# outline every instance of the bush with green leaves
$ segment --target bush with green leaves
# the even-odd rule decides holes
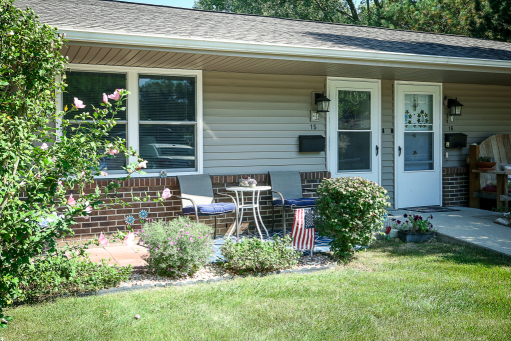
[[[147,259],[149,271],[159,275],[175,278],[183,277],[187,275],[191,275],[207,264],[208,260],[213,254],[211,234],[213,231],[212,227],[202,223],[191,221],[189,217],[178,217],[170,221],[156,220],[145,223],[139,235],[141,240],[148,249],[149,255]]]
[[[128,150],[124,139],[112,137],[109,132],[116,124],[119,111],[124,110],[123,103],[129,93],[121,89],[112,89],[110,97],[105,94],[100,108],[96,108],[75,98],[74,103],[66,103],[64,112],[57,111],[56,102],[57,94],[65,88],[65,72],[68,60],[59,53],[64,43],[64,37],[53,27],[40,23],[35,13],[29,9],[23,10],[15,7],[12,0],[0,0],[0,216],[0,329],[5,327],[1,310],[22,296],[30,284],[22,274],[31,266],[31,259],[42,254],[45,249],[51,254],[57,251],[55,239],[73,234],[70,226],[75,224],[75,217],[88,217],[92,210],[100,209],[109,195],[115,193],[123,181],[146,165],[132,149]],[[94,177],[107,175],[99,169],[101,159],[114,157],[118,154],[139,160],[125,167],[127,176],[110,181],[106,187],[96,186],[96,192],[85,194],[83,190],[86,185],[94,182]],[[76,112],[85,107],[91,111],[73,115],[69,112]],[[40,225],[43,220],[49,222],[44,227]],[[60,216],[57,220],[54,212],[59,212]],[[114,197],[110,202],[122,200]]]
[[[383,228],[383,222],[386,216],[386,210],[390,205],[388,201],[387,191],[375,182],[359,177],[340,177],[338,178],[324,179],[318,188],[317,193],[319,197],[316,201],[317,211],[316,227],[320,235],[332,238],[330,244],[331,250],[338,258],[346,260],[353,255],[356,245],[369,245],[374,238],[372,232],[377,231]]]
[[[261,240],[257,238],[241,238],[238,243],[228,238],[221,248],[221,251],[226,260],[224,267],[240,274],[247,273],[251,273],[268,272],[286,269],[295,266],[302,254],[292,247],[292,241],[291,236],[287,235],[282,238],[277,236],[273,236],[273,240],[267,241]]]
[[[25,268],[22,274],[25,280],[20,286],[22,293],[16,298],[16,303],[33,302],[41,301],[68,294],[84,293],[90,291],[96,291],[117,286],[121,282],[127,280],[132,271],[131,265],[124,267],[108,265],[106,260],[103,260],[99,263],[92,262],[84,252],[68,251],[64,249],[60,249],[45,256],[39,256],[34,258],[29,266]]]

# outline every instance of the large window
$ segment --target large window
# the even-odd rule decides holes
[[[166,169],[192,171],[196,169],[196,86],[195,78],[157,75],[139,75],[139,112],[140,116],[139,127],[139,151],[142,158],[148,161],[148,171]]]
[[[83,101],[86,107],[73,112],[69,112],[65,118],[71,120],[76,115],[83,112],[87,112],[91,113],[94,109],[91,107],[101,108],[102,98],[103,93],[109,94],[113,93],[116,89],[126,89],[126,73],[89,72],[71,71],[66,73],[66,82],[68,85],[62,96],[63,103],[70,105],[73,103],[74,97],[76,97]],[[122,153],[114,157],[104,158],[100,161],[99,170],[115,173],[121,173],[122,167],[126,166],[126,157]],[[126,139],[127,135],[127,120],[125,111],[121,111],[116,114],[117,124],[110,132],[106,140],[114,140],[116,137]]]
[[[118,137],[125,138],[130,146],[137,151],[143,159],[149,161],[147,172],[155,175],[164,170],[169,174],[176,173],[190,173],[201,172],[202,145],[201,122],[202,117],[201,86],[201,71],[168,70],[96,66],[89,67],[76,65],[66,76],[67,87],[61,98],[61,106],[73,103],[73,98],[77,97],[87,105],[83,111],[91,111],[93,105],[99,108],[103,93],[110,94],[121,87],[130,91],[126,105],[126,112],[117,113],[118,124],[111,130],[109,140]],[[128,160],[123,154],[112,158],[107,158],[101,161],[100,168],[113,174],[122,172],[122,167],[137,160],[131,156]]]

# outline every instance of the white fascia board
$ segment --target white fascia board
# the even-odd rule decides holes
[[[254,57],[260,57],[321,62],[337,62],[384,66],[414,67],[449,70],[460,70],[503,73],[511,73],[511,61],[419,55],[376,51],[342,50],[327,48],[318,48],[278,45],[274,44],[240,43],[230,41],[208,40],[193,38],[180,38],[161,35],[147,35],[122,32],[103,32],[61,28],[60,33],[66,33],[68,41],[72,43],[90,43],[114,45],[123,45],[132,47],[161,48],[182,52],[213,53],[235,56]]]

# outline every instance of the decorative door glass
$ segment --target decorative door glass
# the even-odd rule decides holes
[[[433,143],[434,139],[433,124],[433,95],[417,94],[405,94],[405,108],[404,151],[404,171],[434,170],[434,152]]]
[[[364,171],[371,170],[371,142],[372,138],[371,123],[371,92],[367,91],[360,91],[338,90],[338,171]]]

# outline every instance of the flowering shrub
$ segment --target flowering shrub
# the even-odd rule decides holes
[[[386,208],[390,206],[386,190],[376,183],[360,177],[341,177],[339,178],[325,179],[319,186],[317,192],[319,197],[316,201],[318,217],[315,224],[320,235],[327,236],[333,239],[330,243],[331,249],[337,257],[346,259],[353,254],[355,245],[369,245],[374,238],[372,232],[380,230],[383,225],[383,221],[386,214]]]
[[[430,221],[430,219],[433,219],[433,215],[431,215],[425,219],[419,215],[412,215],[404,214],[402,218],[406,219],[402,221],[393,217],[392,222],[393,228],[404,231],[415,233],[424,233],[437,231],[433,228],[433,224]]]
[[[141,240],[147,246],[150,255],[147,259],[149,270],[159,275],[173,277],[180,277],[193,274],[200,268],[207,264],[208,260],[213,254],[211,235],[213,229],[206,224],[193,222],[187,217],[179,217],[171,221],[154,220],[143,225],[143,229],[139,233]]]
[[[223,267],[239,273],[250,272],[267,272],[285,269],[296,265],[300,256],[299,252],[293,249],[291,236],[287,235],[283,238],[275,236],[272,241],[263,241],[257,238],[250,238],[252,239],[242,238],[239,243],[229,239],[222,245],[221,250],[222,254],[227,260]]]

